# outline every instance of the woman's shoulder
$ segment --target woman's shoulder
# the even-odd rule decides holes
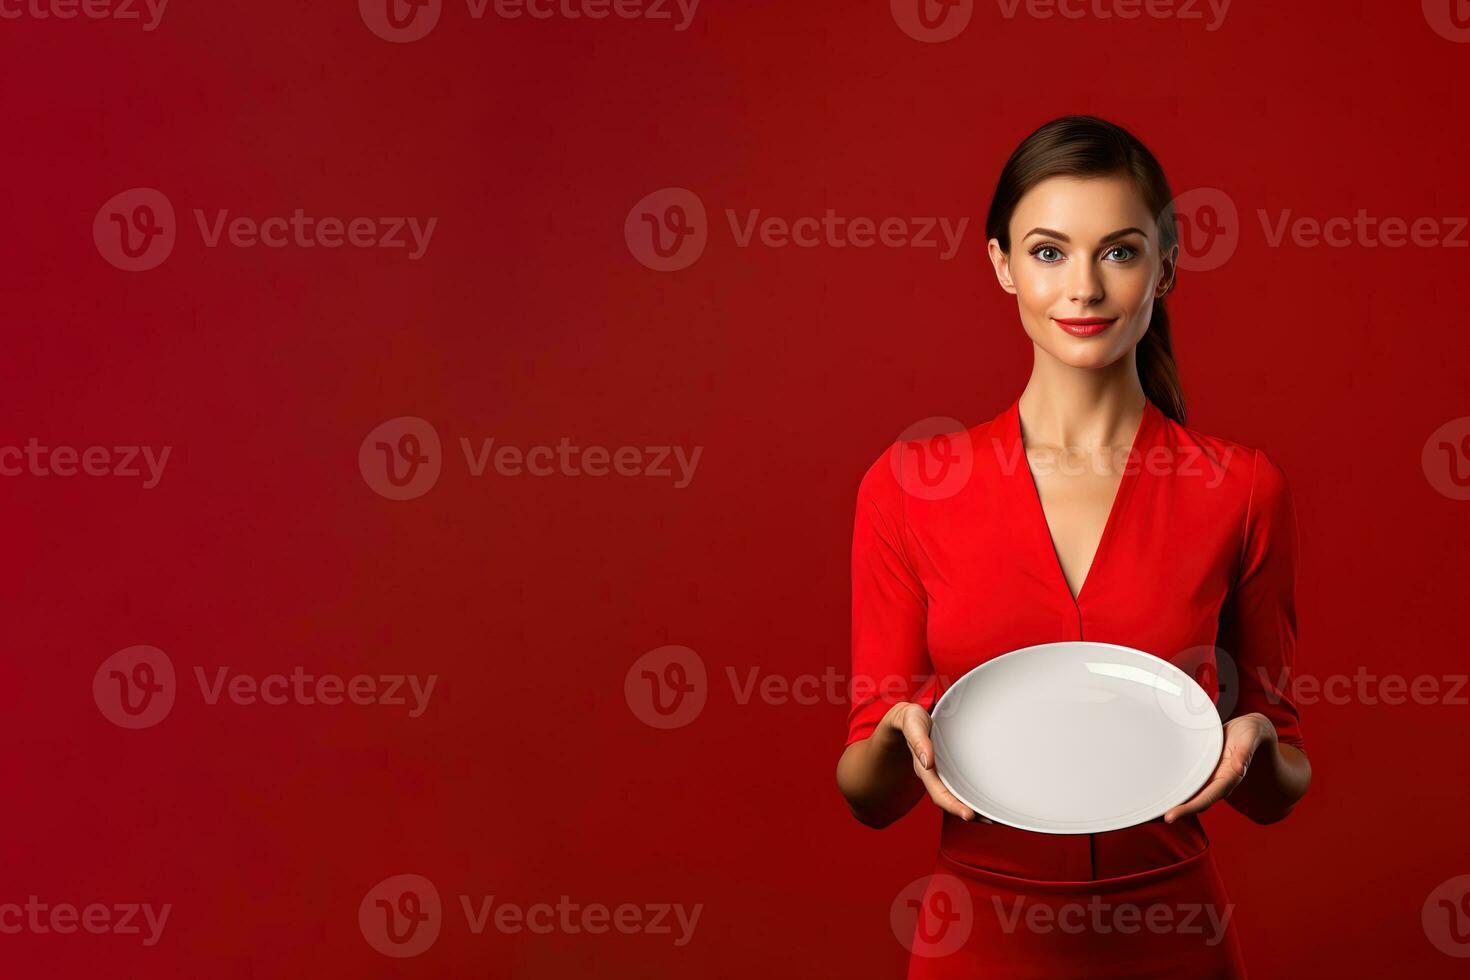
[[[908,427],[869,463],[859,483],[858,497],[880,503],[900,503],[906,500],[934,502],[953,498],[972,483],[977,469],[985,466],[984,448],[991,444],[989,436],[999,414],[969,427],[958,420],[947,417],[931,417]]]
[[[1288,493],[1285,473],[1264,448],[1202,431],[1176,421],[1160,412],[1165,437],[1157,442],[1172,452],[1182,472],[1192,458],[1215,475],[1216,485],[1231,485],[1248,498],[1281,496]]]

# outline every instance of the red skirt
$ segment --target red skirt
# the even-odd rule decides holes
[[[1246,974],[1229,902],[1208,848],[1179,862],[1123,876],[1087,881],[1046,881],[1015,877],[971,865],[941,851],[934,872],[911,885],[906,900],[895,904],[895,916],[902,918],[904,906],[913,920],[909,980],[977,978],[1244,978]]]

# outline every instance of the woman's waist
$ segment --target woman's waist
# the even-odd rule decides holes
[[[1056,835],[1026,831],[1000,824],[962,821],[945,813],[939,849],[940,856],[965,869],[1019,879],[1043,882],[1093,882],[1160,871],[1204,855],[1209,842],[1197,817],[1192,815],[1169,825],[1160,819],[1125,829],[1098,834]]]

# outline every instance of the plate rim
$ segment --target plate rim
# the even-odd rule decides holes
[[[971,676],[1006,658],[1048,647],[1080,644],[1117,649],[1158,662],[1191,685],[1213,704],[1215,700],[1186,672],[1170,661],[1142,649],[1104,641],[1078,640],[1060,640],[1020,647],[990,659],[968,670],[944,691],[929,713],[931,718],[931,745],[933,741],[932,730],[937,721],[937,714],[952,692],[958,689]],[[1160,816],[1177,804],[1172,804],[1142,819],[1103,821],[1083,829],[1068,830],[1017,823],[1001,817],[978,806],[958,792],[939,769],[939,753],[936,748],[934,771],[948,791],[974,812],[1007,827],[1033,832],[1061,836],[1075,836],[1108,832],[1142,825]],[[1186,800],[1208,783],[1224,747],[1224,724],[1217,712],[1214,726],[1206,726],[1216,759],[1200,783]]]

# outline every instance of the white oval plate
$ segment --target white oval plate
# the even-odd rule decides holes
[[[1188,674],[1161,658],[1129,647],[1088,641],[1067,641],[1021,648],[981,664],[961,677],[934,706],[931,734],[938,776],[954,795],[979,814],[1019,829],[1050,834],[1092,834],[1125,828],[1157,818],[1201,789],[1219,763],[1224,731],[1212,699]]]

